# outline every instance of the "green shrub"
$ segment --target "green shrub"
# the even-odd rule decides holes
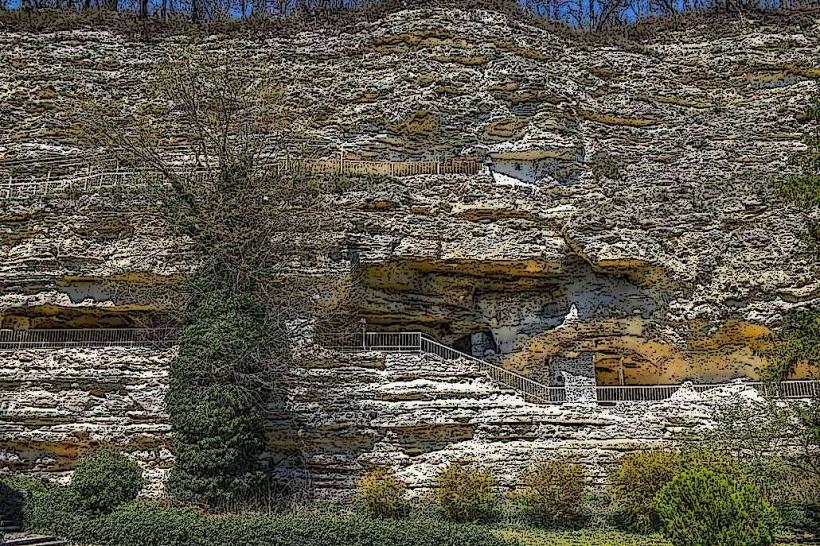
[[[580,524],[583,516],[583,499],[586,488],[586,474],[581,466],[563,459],[558,459],[536,463],[522,475],[523,487],[515,496],[521,503],[526,514],[539,524],[551,527],[571,527]]]
[[[373,516],[381,518],[395,518],[406,514],[408,505],[405,499],[406,485],[395,477],[388,469],[378,468],[367,473],[362,479],[359,485],[358,495],[361,503],[367,513]]]
[[[463,461],[456,461],[447,466],[436,478],[436,486],[435,497],[439,507],[447,519],[458,522],[469,522],[487,519],[492,512],[495,499],[495,479],[491,474],[473,467],[470,463]]]
[[[10,523],[19,524],[25,524],[25,511],[30,496],[40,492],[44,492],[47,487],[46,483],[38,479],[24,476],[3,476],[0,480],[0,519]]]
[[[137,463],[123,454],[111,448],[103,448],[82,456],[72,476],[71,489],[76,495],[77,500],[83,508],[94,511],[110,512],[116,506],[135,499],[144,484],[141,468]]]
[[[99,546],[268,546],[325,546],[329,545],[364,546],[513,546],[511,542],[496,537],[491,530],[471,525],[452,524],[431,520],[380,520],[363,517],[293,514],[283,515],[247,514],[235,515],[211,515],[188,508],[173,508],[147,502],[135,502],[123,505],[108,514],[73,511],[64,487],[37,498],[38,530],[59,535],[78,543],[90,543]]]
[[[200,294],[195,302],[186,310],[185,325],[181,333],[178,352],[170,367],[170,388],[166,401],[174,434],[172,448],[175,458],[175,464],[169,476],[167,488],[179,500],[219,508],[252,501],[264,483],[265,476],[260,458],[265,448],[264,419],[261,406],[269,395],[267,387],[270,334],[264,323],[264,307],[250,297],[233,294],[228,291],[215,289],[205,276],[197,276],[189,281],[188,291]]]
[[[735,472],[733,465],[728,459],[718,454],[706,451],[689,451],[680,453],[663,450],[650,450],[629,454],[625,456],[611,478],[611,491],[613,496],[615,513],[619,524],[640,532],[649,532],[659,529],[660,524],[655,504],[657,494],[674,476],[687,469],[702,467],[725,472]]]
[[[661,489],[657,497],[656,506],[664,533],[674,546],[768,546],[774,543],[774,531],[777,524],[776,511],[765,501],[757,488],[724,474],[720,474],[703,469],[685,471],[675,477]]]

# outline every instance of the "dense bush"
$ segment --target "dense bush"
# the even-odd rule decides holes
[[[126,502],[134,500],[144,485],[144,481],[141,468],[137,463],[123,454],[111,448],[104,448],[82,456],[72,476],[71,487],[79,503],[83,508],[94,511],[110,511],[115,507]]]
[[[264,419],[260,406],[266,396],[265,382],[267,333],[263,323],[264,309],[248,297],[242,297],[218,290],[208,290],[208,279],[198,278],[189,282],[188,291],[200,293],[199,300],[188,307],[180,340],[178,354],[170,366],[170,389],[166,401],[174,434],[173,447],[175,463],[168,480],[168,490],[182,501],[218,507],[250,500],[261,489],[264,479],[260,458],[265,446]]]
[[[491,474],[477,468],[465,461],[456,461],[447,466],[436,478],[436,489],[435,496],[439,507],[447,519],[458,522],[471,522],[486,519],[491,515],[495,500],[495,479]]]
[[[522,477],[523,488],[517,492],[514,499],[520,502],[526,514],[536,523],[550,527],[568,527],[577,526],[581,521],[584,513],[583,500],[586,488],[586,474],[580,465],[561,459],[539,462],[525,472]]]
[[[373,516],[383,518],[395,518],[406,514],[409,505],[405,499],[406,485],[395,477],[388,469],[378,468],[367,473],[360,482],[358,492],[359,500],[366,512]]]
[[[362,517],[248,514],[238,515],[210,515],[188,508],[170,508],[151,503],[135,502],[120,506],[107,515],[73,511],[66,488],[59,487],[34,499],[32,510],[34,527],[43,532],[58,534],[74,541],[102,546],[251,546],[324,546],[336,544],[351,546],[510,546],[510,542],[498,538],[489,530],[469,525],[450,524],[428,520],[381,520]]]
[[[664,533],[675,546],[768,546],[774,542],[774,532],[777,522],[776,512],[763,498],[755,486],[743,483],[730,476],[703,469],[685,471],[675,477],[661,489],[657,497],[656,507]]]
[[[22,476],[10,476],[0,476],[0,518],[11,522],[22,523],[24,516],[24,510],[28,496],[34,493],[46,491],[47,485],[42,481],[38,479]]]
[[[723,472],[735,472],[733,465],[727,458],[715,453],[704,451],[692,451],[680,453],[662,450],[650,450],[626,455],[619,466],[611,477],[611,487],[618,523],[629,528],[642,532],[647,532],[659,529],[660,523],[656,508],[656,495],[674,476],[687,469],[702,467]]]

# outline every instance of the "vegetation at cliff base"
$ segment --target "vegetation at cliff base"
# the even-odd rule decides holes
[[[551,528],[569,528],[581,526],[585,515],[584,496],[587,489],[587,474],[582,466],[568,459],[555,459],[536,462],[521,475],[523,487],[513,495],[513,499],[520,504],[520,508],[535,524]]]
[[[174,298],[156,302],[174,313],[181,329],[176,356],[170,364],[170,389],[165,400],[174,434],[172,444],[175,461],[168,480],[168,490],[176,499],[219,510],[263,502],[287,489],[289,484],[271,484],[272,468],[266,468],[261,457],[265,451],[265,407],[283,397],[284,387],[277,379],[290,359],[288,321],[302,315],[312,302],[306,294],[310,280],[300,283],[299,276],[291,273],[313,259],[315,235],[326,225],[315,191],[298,176],[281,176],[265,162],[278,150],[276,139],[268,136],[286,130],[288,121],[277,84],[243,74],[216,60],[192,50],[155,69],[150,90],[156,104],[130,115],[127,125],[109,109],[92,109],[86,120],[89,139],[123,163],[159,173],[160,180],[151,184],[148,190],[177,235],[189,241],[198,264]],[[177,122],[173,129],[186,135],[195,164],[181,168],[163,155],[163,141],[156,128],[157,107]]]
[[[79,505],[90,512],[109,512],[118,506],[134,500],[145,484],[142,471],[138,464],[132,459],[110,447],[105,447],[82,456],[71,478],[71,490]]]
[[[490,529],[431,520],[383,520],[354,515],[331,515],[318,513],[290,514],[270,514],[249,512],[241,514],[219,515],[208,514],[191,508],[178,508],[151,502],[133,502],[121,505],[107,513],[78,510],[69,487],[52,486],[32,493],[25,510],[25,522],[28,528],[60,535],[73,542],[103,546],[325,546],[333,544],[349,546],[513,546],[514,542],[496,535]]]
[[[661,489],[657,496],[656,505],[664,533],[675,546],[770,546],[774,541],[774,534],[777,523],[777,514],[753,485],[743,483],[730,476],[703,469],[687,470],[676,476]]]

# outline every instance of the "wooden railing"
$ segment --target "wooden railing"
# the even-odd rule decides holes
[[[327,159],[289,158],[276,159],[264,165],[268,168],[274,170],[279,174],[290,172],[321,173],[334,173],[356,175],[413,176],[418,175],[451,174],[477,174],[479,165],[474,161],[454,159],[445,161],[373,161],[347,160],[340,157]],[[49,173],[44,177],[30,177],[19,179],[11,177],[0,179],[0,199],[17,199],[48,195],[60,191],[91,191],[103,188],[130,187],[153,183],[162,180],[160,173],[143,170],[132,170],[118,169],[93,172],[89,167],[71,174],[62,174],[53,176]],[[208,176],[207,171],[179,171],[191,176]]]

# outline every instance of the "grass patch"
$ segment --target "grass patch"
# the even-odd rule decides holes
[[[607,530],[557,531],[538,530],[528,529],[497,529],[496,533],[500,538],[515,541],[522,546],[673,546],[670,542],[658,534],[644,535],[618,531]],[[799,546],[795,543],[780,542],[776,546]]]
[[[562,532],[541,530],[521,530],[503,529],[497,531],[499,537],[516,541],[523,546],[672,546],[669,542],[659,535],[643,535],[614,531],[566,531]]]

